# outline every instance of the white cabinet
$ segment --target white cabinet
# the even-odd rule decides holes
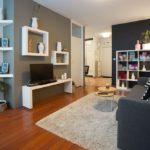
[[[49,33],[46,31],[45,31],[38,29],[26,26],[23,26],[22,29],[22,55],[27,56],[49,56]],[[42,53],[38,52],[38,43],[40,43],[41,41],[44,45],[44,52]]]
[[[116,87],[119,89],[127,89],[131,88],[135,85],[138,80],[139,77],[149,77],[150,75],[150,50],[138,50],[140,51],[134,50],[123,50],[121,51],[116,51]]]
[[[33,94],[34,92],[32,91],[39,89],[37,90],[44,88],[52,86],[61,85],[59,84],[64,84],[64,92],[71,93],[72,93],[72,80],[73,79],[69,78],[64,80],[59,80],[56,82],[51,83],[47,84],[39,85],[30,87],[25,85],[23,86],[22,87],[22,92],[23,106],[27,108],[32,109],[33,107]]]
[[[54,65],[68,65],[69,63],[69,52],[67,52],[59,51],[61,52],[57,51],[52,51],[51,54],[51,63]]]
[[[8,52],[11,51],[9,52],[13,51],[13,47],[8,44],[8,47],[7,45],[4,47],[2,47],[2,42],[1,40],[0,53],[0,63],[6,62],[5,61],[3,58],[4,53]],[[5,39],[4,32],[5,32],[4,28],[7,26],[11,26],[13,24],[13,20],[0,20],[1,35],[3,39],[4,37]],[[4,74],[1,73],[0,76],[0,78],[9,78],[13,77],[13,74],[12,73]],[[8,42],[8,43],[12,43],[9,41],[10,40],[9,37],[5,37],[8,38]],[[11,56],[11,53],[10,54]]]

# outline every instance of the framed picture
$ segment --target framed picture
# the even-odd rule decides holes
[[[7,74],[9,71],[9,64],[7,63],[2,63],[1,72],[5,74]]]
[[[8,47],[8,38],[3,38],[2,37],[1,42],[2,47]]]

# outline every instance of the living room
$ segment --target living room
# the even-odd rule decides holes
[[[136,79],[133,84],[128,80],[116,78],[116,62],[118,58],[116,56],[116,51],[121,51],[134,50],[136,42],[140,37],[141,33],[149,29],[150,19],[149,15],[141,16],[124,22],[114,23],[110,25],[112,42],[112,85],[107,84],[107,80],[98,86],[85,86],[84,75],[84,39],[91,37],[93,33],[98,33],[88,31],[88,26],[80,24],[84,33],[81,41],[77,41],[74,38],[74,42],[79,44],[80,48],[77,56],[77,52],[72,52],[72,46],[71,25],[76,22],[65,15],[43,6],[47,4],[45,0],[42,5],[31,0],[1,0],[0,4],[3,9],[3,14],[0,32],[1,40],[7,43],[0,49],[0,61],[5,67],[1,66],[1,72],[0,76],[2,81],[6,84],[7,88],[2,96],[7,102],[7,109],[0,113],[1,138],[0,145],[0,149],[63,149],[67,150],[76,149],[76,150],[83,149],[104,149],[116,149],[113,147],[117,146],[117,125],[115,118],[118,104],[114,103],[115,99],[119,99],[122,95],[124,96],[130,92],[124,89],[131,88],[136,84],[139,77],[149,77],[148,65],[146,68],[147,70],[140,73],[134,74]],[[31,80],[31,65],[38,64],[43,65],[53,63],[52,69],[54,78],[58,81],[52,83],[36,85],[32,85],[28,82]],[[101,87],[107,85],[109,89],[114,88],[110,95],[105,98],[96,94],[98,87]],[[41,37],[45,47],[45,52],[32,51],[32,42],[35,48],[39,45],[35,44]],[[101,98],[106,101],[109,102],[103,107],[105,110],[101,112],[99,103]],[[54,115],[49,119],[50,123],[43,126],[43,124],[48,121],[42,119],[52,114]],[[62,59],[54,63],[57,52],[59,56],[65,57],[62,63]],[[38,27],[33,27],[33,17],[36,17],[38,23]],[[73,90],[73,85],[77,83],[75,79],[76,75],[79,82],[78,87]],[[138,51],[137,51],[134,57],[146,55]],[[43,74],[49,71],[43,70],[46,66],[39,69],[39,65],[38,68]],[[117,85],[119,85],[122,89],[116,91]],[[139,2],[141,6],[137,6],[138,8],[142,7],[143,2]],[[149,53],[147,49],[146,57],[149,58]],[[89,96],[88,102],[84,100],[87,96]],[[78,66],[73,66],[75,60]],[[145,2],[147,7],[148,7],[149,2]],[[86,36],[87,30],[90,36]],[[126,67],[121,61],[122,66]],[[101,130],[98,125],[101,124]],[[120,149],[127,150],[126,149],[119,147]],[[126,75],[120,74],[121,77]],[[131,72],[128,76],[131,77]],[[124,52],[122,52],[123,56],[124,58]],[[145,150],[149,148],[148,145]],[[147,11],[145,14],[149,14]],[[33,41],[29,39],[35,39]],[[121,82],[118,84],[118,80]],[[65,129],[62,127],[68,127]],[[74,67],[77,69],[72,69]],[[74,127],[74,129],[69,127]]]

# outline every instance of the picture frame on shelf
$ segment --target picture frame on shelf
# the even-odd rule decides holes
[[[5,74],[9,73],[9,63],[2,63],[1,70],[2,73]]]
[[[2,64],[0,64],[0,75],[2,72]]]
[[[1,38],[1,46],[4,47],[8,47],[9,43],[8,45],[8,38]]]

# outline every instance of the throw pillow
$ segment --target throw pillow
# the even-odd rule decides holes
[[[145,86],[146,89],[142,97],[141,96],[141,100],[145,100],[149,101],[150,99],[150,79],[149,79],[144,86]]]
[[[149,88],[150,86],[150,79],[149,79],[144,86],[147,88]]]

